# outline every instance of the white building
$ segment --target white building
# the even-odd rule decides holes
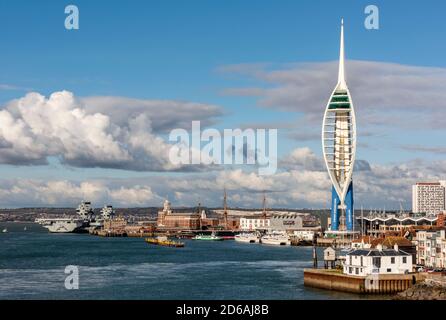
[[[438,214],[446,209],[446,196],[445,198],[446,183],[444,180],[439,182],[419,182],[412,186],[412,212],[417,213]]]
[[[398,245],[395,245],[394,249],[383,249],[381,245],[374,249],[359,249],[353,250],[347,253],[343,268],[343,273],[348,275],[363,276],[368,276],[374,274],[404,274],[412,272],[413,266],[412,257],[410,254],[398,249]]]
[[[270,222],[271,222],[269,218],[255,217],[244,217],[240,218],[240,229],[243,231],[252,231],[259,230],[263,229],[263,230],[271,228],[270,227]]]

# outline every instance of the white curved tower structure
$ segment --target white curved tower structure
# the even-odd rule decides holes
[[[323,154],[326,166],[328,172],[332,183],[331,231],[338,231],[340,226],[348,231],[353,231],[353,182],[352,178],[355,159],[356,147],[356,125],[354,108],[352,99],[345,78],[344,32],[343,20],[341,20],[341,29],[339,67],[338,82],[327,104],[324,116],[322,130],[322,138]],[[342,219],[345,214],[345,223]]]

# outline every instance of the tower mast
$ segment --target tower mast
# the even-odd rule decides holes
[[[228,229],[228,221],[227,204],[227,195],[226,188],[224,188],[224,225],[225,229]]]

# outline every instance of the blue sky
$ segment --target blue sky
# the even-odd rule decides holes
[[[262,96],[227,94],[227,89],[242,88],[272,88],[282,86],[283,82],[268,81],[251,73],[221,71],[230,66],[253,66],[265,73],[293,69],[296,63],[321,63],[338,60],[339,22],[341,17],[345,18],[347,59],[429,68],[446,68],[446,52],[444,12],[446,4],[441,1],[313,1],[203,1],[71,1],[38,1],[1,1],[0,6],[0,83],[5,86],[0,91],[0,101],[4,106],[11,100],[20,98],[32,91],[47,96],[62,90],[70,91],[77,97],[116,96],[140,99],[187,101],[218,106],[223,112],[214,123],[215,128],[235,128],[249,124],[277,123],[289,129],[279,129],[279,154],[284,157],[294,149],[308,147],[318,156],[320,152],[320,140],[302,140],[290,138],[288,130],[299,131],[299,121],[305,121],[305,112],[272,104],[262,107]],[[441,161],[446,153],[421,151],[419,147],[429,141],[428,147],[439,148],[444,144],[445,130],[425,127],[415,132],[409,128],[403,130],[386,123],[381,134],[368,135],[380,125],[367,127],[358,121],[358,132],[368,133],[359,139],[358,158],[379,165],[388,165],[422,158]],[[49,156],[49,165],[36,165],[15,166],[11,162],[0,165],[0,174],[6,179],[22,178],[84,180],[90,178],[121,178],[152,177],[161,173],[104,168],[84,168],[59,163],[56,156]],[[69,4],[78,5],[80,12],[80,31],[67,31],[64,27],[64,7]],[[368,30],[364,28],[364,8],[370,4],[377,5],[380,11],[380,30]],[[365,114],[365,103],[357,106],[357,113]],[[320,104],[320,122],[325,104]],[[331,88],[320,95],[328,98]],[[398,120],[400,110],[391,115]],[[336,77],[334,73],[331,87],[335,85]],[[363,79],[367,79],[369,73],[363,73]]]

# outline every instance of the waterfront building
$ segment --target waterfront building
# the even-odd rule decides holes
[[[327,104],[323,120],[322,131],[322,145],[323,155],[325,162],[332,184],[331,217],[331,231],[354,231],[353,180],[352,178],[355,159],[356,147],[356,123],[353,103],[345,77],[344,32],[343,19],[341,25],[341,31],[339,65],[338,82]]]
[[[164,200],[163,210],[158,212],[157,226],[160,228],[170,229],[193,230],[197,230],[201,229],[201,217],[200,213],[196,212],[173,212],[170,202],[168,200]]]
[[[443,228],[438,230],[422,230],[418,231],[416,236],[417,248],[417,264],[425,266],[431,268],[446,268],[446,232]]]
[[[414,213],[418,213],[437,214],[446,210],[446,181],[442,181],[440,182],[419,182],[412,186],[412,210]]]
[[[271,218],[265,218],[262,216],[250,216],[248,217],[244,217],[240,218],[240,229],[243,231],[248,231],[265,230],[270,229]]]
[[[385,249],[379,244],[377,248],[367,249],[356,249],[351,251],[346,254],[346,258],[343,267],[343,273],[348,275],[363,276],[386,274],[405,274],[413,271],[412,255],[398,248],[398,245],[395,244],[394,248],[390,249]]]
[[[436,215],[417,214],[405,213],[386,213],[384,214],[369,214],[368,216],[356,217],[357,224],[359,227],[365,234],[370,235],[378,236],[390,233],[401,233],[411,228],[424,227],[431,227],[437,225],[438,216]]]

